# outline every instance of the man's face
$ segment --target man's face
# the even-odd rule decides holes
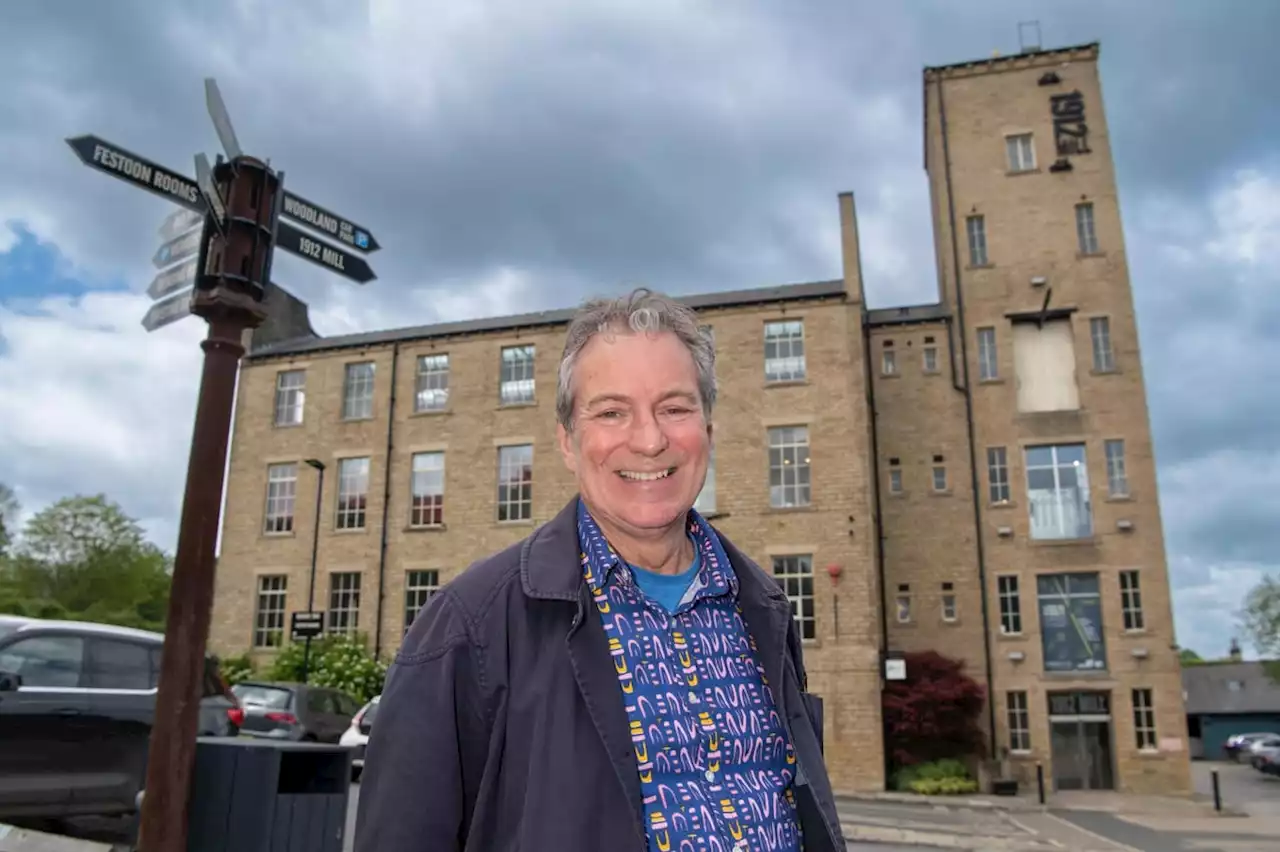
[[[559,440],[566,465],[575,473],[580,493],[597,519],[635,537],[681,522],[704,484],[708,464],[711,428],[704,417],[698,389],[696,365],[689,351],[672,332],[653,334],[618,333],[594,337],[580,353],[573,374],[576,407],[573,433],[559,427]]]

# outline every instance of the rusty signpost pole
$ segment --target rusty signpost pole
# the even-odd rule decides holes
[[[139,834],[141,852],[183,852],[186,848],[188,800],[197,741],[199,705],[205,670],[205,654],[213,601],[217,539],[236,381],[244,331],[259,326],[266,316],[261,302],[269,276],[281,178],[262,162],[243,155],[216,168],[213,187],[201,187],[216,194],[205,224],[191,313],[208,321],[208,334],[202,345],[204,361],[177,546]],[[225,200],[226,221],[216,221],[217,200]]]
[[[193,267],[189,255],[194,242],[192,216],[170,216],[161,229],[167,242],[153,261],[166,268],[147,290],[157,301],[142,322],[151,332],[192,314],[207,321],[203,368],[188,466],[142,805],[139,835],[140,852],[186,852],[189,796],[197,746],[198,718],[205,674],[205,657],[213,603],[217,541],[238,366],[244,351],[244,332],[259,326],[268,317],[264,301],[276,246],[363,285],[377,277],[362,256],[381,248],[368,229],[283,189],[283,173],[242,152],[215,81],[205,80],[207,108],[228,159],[211,168],[204,154],[196,155],[196,180],[90,134],[65,140],[84,165],[162,197],[204,218]],[[282,219],[290,219],[330,239],[313,236]],[[300,621],[317,626],[318,614],[308,612]]]

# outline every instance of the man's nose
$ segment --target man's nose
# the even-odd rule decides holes
[[[632,451],[651,456],[656,455],[664,451],[667,447],[667,437],[657,417],[652,412],[643,412],[636,415],[633,419],[630,432],[630,443]]]

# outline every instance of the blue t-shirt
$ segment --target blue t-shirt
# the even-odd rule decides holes
[[[674,613],[682,601],[692,581],[701,567],[701,555],[695,544],[693,562],[689,568],[680,574],[672,575],[658,573],[627,563],[632,569],[637,584],[646,597],[658,604],[669,613]]]

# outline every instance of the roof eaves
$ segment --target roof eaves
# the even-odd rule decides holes
[[[576,307],[546,311],[425,325],[329,337],[305,338],[279,342],[248,353],[244,361],[251,362],[317,352],[361,348],[468,334],[487,333],[561,325],[568,323],[576,312]],[[844,297],[844,281],[832,280],[673,297],[696,310],[723,309],[741,306]]]

